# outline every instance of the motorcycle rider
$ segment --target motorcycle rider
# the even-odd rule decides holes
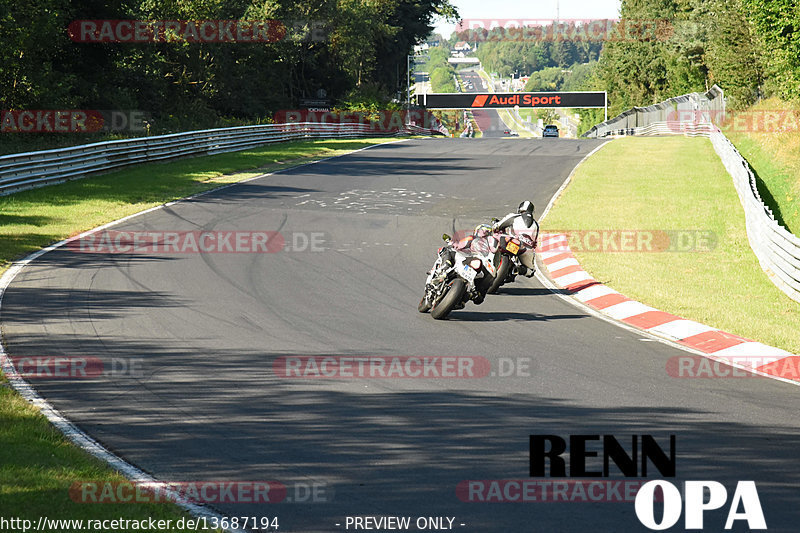
[[[485,224],[480,224],[475,227],[472,233],[459,241],[453,244],[454,249],[462,250],[468,252],[470,251],[483,254],[492,253],[497,249],[491,244],[489,239],[493,233],[491,225]],[[479,306],[484,300],[492,281],[492,277],[485,277],[475,282],[475,286],[477,293],[472,301]]]
[[[521,265],[519,273],[527,277],[533,277],[535,272],[535,250],[537,243],[539,231],[539,226],[537,221],[533,218],[534,204],[527,200],[520,203],[516,213],[510,213],[502,219],[495,222],[492,226],[492,231],[501,232],[505,231],[518,237],[524,246],[525,251],[519,255]]]

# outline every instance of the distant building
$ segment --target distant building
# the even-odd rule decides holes
[[[530,77],[526,76],[522,76],[513,80],[513,87],[515,91],[522,91],[526,85]]]
[[[471,46],[467,43],[463,41],[458,41],[455,45],[451,52],[451,57],[463,58],[467,56],[472,50]]]

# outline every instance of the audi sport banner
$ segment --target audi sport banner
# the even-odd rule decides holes
[[[603,108],[606,104],[606,92],[600,91],[596,92],[536,92],[526,93],[522,92],[508,93],[435,93],[416,95],[417,105],[432,109],[444,109],[513,108],[517,105],[521,108]]]

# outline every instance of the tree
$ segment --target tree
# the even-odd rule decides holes
[[[707,27],[709,36],[704,59],[708,67],[710,83],[715,83],[724,88],[729,107],[742,109],[754,103],[758,97],[764,82],[762,58],[765,56],[762,45],[754,33],[753,27],[746,18],[740,2],[736,0],[714,0],[709,7]]]
[[[800,98],[800,5],[794,0],[741,0],[746,16],[759,36],[760,42],[764,49],[765,65],[765,78],[770,81],[767,91],[776,93],[785,98],[796,99]]]
[[[448,0],[125,0],[36,0],[32,3],[0,0],[0,33],[0,70],[5,82],[0,88],[0,102],[5,109],[49,109],[70,108],[136,110],[150,114],[154,132],[172,131],[235,121],[256,121],[276,111],[297,106],[300,98],[313,96],[322,88],[333,98],[356,102],[360,96],[372,102],[379,93],[385,104],[405,81],[406,56],[416,44],[431,33],[434,16],[454,18],[457,14]],[[72,42],[66,29],[70,22],[83,19],[130,20],[192,20],[277,21],[285,27],[286,35],[274,42],[190,42],[175,38],[168,42],[112,43]]]

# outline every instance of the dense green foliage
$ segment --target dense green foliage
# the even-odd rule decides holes
[[[800,99],[800,3],[795,0],[622,0],[620,22],[604,42],[558,35],[550,39],[532,38],[506,30],[462,32],[458,38],[478,40],[477,54],[485,69],[507,77],[515,72],[532,75],[526,90],[606,90],[609,94],[610,111],[612,115],[634,106],[644,106],[693,91],[705,91],[716,83],[724,89],[730,109],[744,109],[765,96],[777,96],[787,99]]]
[[[800,5],[792,0],[623,0],[621,6],[622,21],[663,19],[670,22],[670,30],[654,39],[608,42],[602,52],[594,87],[609,90],[612,112],[616,113],[635,105],[647,105],[688,92],[705,90],[715,83],[725,90],[730,108],[745,108],[764,96],[773,95],[791,98],[800,97]]]
[[[406,56],[415,44],[430,34],[433,16],[456,14],[448,0],[312,0],[123,0],[111,3],[100,0],[35,0],[31,2],[0,0],[0,73],[5,81],[0,88],[0,109],[95,109],[144,111],[151,119],[152,133],[265,120],[275,110],[297,107],[301,98],[315,97],[321,89],[339,106],[381,107],[405,89]],[[716,83],[725,90],[730,108],[744,108],[764,96],[776,95],[788,99],[800,99],[800,5],[794,0],[622,0],[620,21],[658,21],[667,23],[654,35],[604,41],[560,36],[550,39],[532,39],[506,31],[454,34],[431,52],[427,68],[435,92],[454,92],[453,69],[447,62],[450,47],[458,40],[478,41],[477,55],[485,69],[506,76],[531,74],[528,90],[608,90],[612,115],[632,106],[648,105],[672,96],[705,89]],[[83,19],[178,20],[279,20],[289,29],[286,36],[273,43],[194,43],[179,41],[137,44],[72,42],[66,29],[71,22]]]
[[[433,18],[438,15],[453,17],[456,13],[447,0],[121,0],[113,3],[102,0],[34,0],[30,2],[0,0],[0,74],[4,81],[0,89],[0,109],[81,109],[142,110],[153,118],[153,132],[217,124],[221,117],[249,120],[270,116],[274,110],[298,107],[299,98],[315,97],[322,88],[333,101],[357,101],[362,91],[369,99],[377,93],[386,101],[405,88],[406,57],[416,43],[431,33]],[[167,20],[278,20],[288,29],[286,35],[275,42],[189,42],[178,39],[170,42],[130,43],[96,43],[72,42],[67,30],[71,22],[84,19]]]
[[[800,4],[795,0],[741,0],[748,19],[759,38],[758,45],[752,47],[759,51],[763,46],[763,66],[766,72],[767,89],[780,97],[795,100],[800,98]]]
[[[501,76],[507,77],[516,72],[521,75],[526,75],[548,67],[556,67],[565,68],[576,63],[585,63],[598,58],[602,46],[601,42],[558,40],[553,42],[545,41],[533,41],[524,39],[499,41],[493,41],[489,33],[487,42],[479,42],[476,54],[487,72],[496,72]],[[468,32],[464,32],[463,36],[467,36]]]
[[[441,46],[439,47],[434,47],[429,50],[429,58],[427,62],[426,68],[430,76],[432,92],[446,93],[457,92],[454,79],[455,73],[454,67],[447,61],[451,54],[446,47]]]
[[[592,73],[598,62],[592,61],[584,64],[576,64],[566,69],[559,67],[550,67],[532,73],[525,87],[525,91],[578,91],[583,90],[591,80]]]

